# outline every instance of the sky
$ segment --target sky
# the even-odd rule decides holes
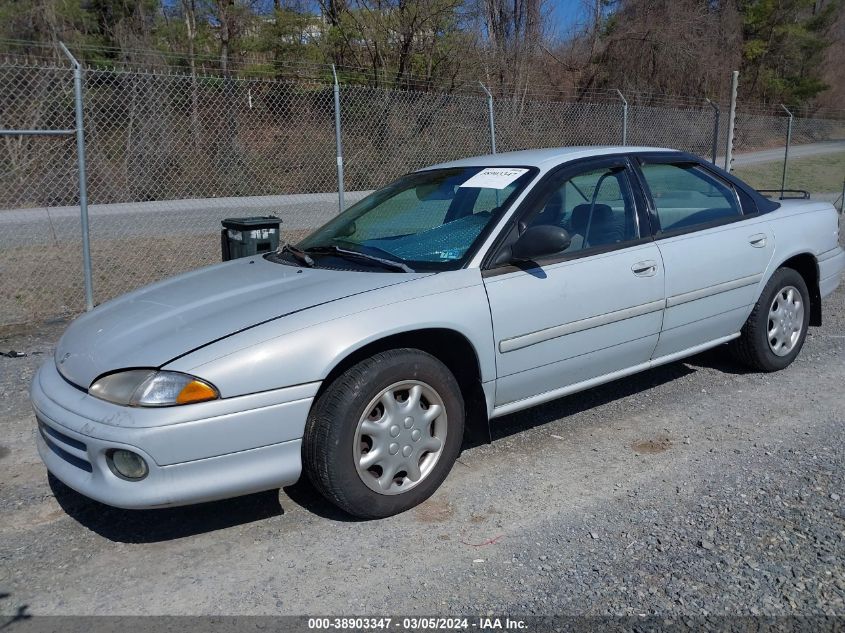
[[[591,18],[587,7],[583,0],[546,0],[550,11],[551,19],[551,24],[555,32],[547,34],[553,39],[565,38],[571,34],[573,30],[577,29],[585,25]]]

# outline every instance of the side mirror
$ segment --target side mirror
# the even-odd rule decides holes
[[[553,225],[537,225],[529,228],[522,233],[511,248],[511,259],[519,261],[532,261],[538,258],[559,253],[567,249],[571,242],[571,237],[566,230],[561,227]]]

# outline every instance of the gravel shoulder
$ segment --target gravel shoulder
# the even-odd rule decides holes
[[[0,338],[0,351],[27,351],[28,357],[0,359],[0,613],[65,614],[424,614],[495,613],[598,615],[795,615],[845,615],[845,453],[843,391],[845,372],[845,292],[841,289],[826,301],[823,328],[813,328],[801,355],[787,371],[767,375],[743,372],[719,349],[495,421],[493,444],[466,448],[442,489],[419,509],[382,521],[354,522],[321,500],[307,483],[224,502],[170,510],[122,511],[91,502],[47,477],[34,448],[34,425],[26,393],[35,368],[49,355],[64,325],[55,324]]]

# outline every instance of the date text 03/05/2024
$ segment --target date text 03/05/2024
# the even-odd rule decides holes
[[[488,617],[469,618],[465,617],[406,617],[402,618],[386,617],[326,617],[322,618],[309,618],[307,623],[308,629],[319,630],[359,630],[363,629],[374,630],[380,629],[419,630],[501,630],[508,631],[524,630],[528,627],[524,620],[508,618]]]

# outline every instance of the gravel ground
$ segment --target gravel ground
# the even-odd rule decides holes
[[[43,614],[438,614],[481,613],[623,615],[845,615],[845,439],[842,434],[845,363],[845,292],[841,289],[826,302],[823,328],[813,328],[801,356],[787,371],[766,375],[741,371],[719,349],[496,421],[494,444],[466,448],[442,489],[421,507],[397,517],[373,522],[355,522],[331,508],[306,484],[229,501],[171,510],[121,511],[88,500],[47,477],[34,449],[34,426],[26,391],[36,366],[50,355],[63,323],[0,338],[0,351],[27,351],[25,358],[0,358],[0,612]]]

